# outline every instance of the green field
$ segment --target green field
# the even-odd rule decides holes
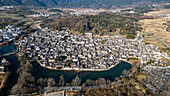
[[[0,13],[0,18],[7,18],[16,19],[20,20],[24,18],[22,17],[20,17],[16,14],[10,14],[4,13]]]

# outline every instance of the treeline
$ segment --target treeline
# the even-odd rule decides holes
[[[165,5],[164,8],[166,9],[170,9],[170,5]]]
[[[0,18],[0,29],[2,29],[6,27],[7,25],[12,24],[18,22],[18,20],[9,18]]]
[[[137,12],[140,14],[138,15],[145,13],[152,12],[150,11],[155,11],[155,8],[152,6],[149,7],[148,5],[140,5],[142,6],[138,6],[134,8],[136,13]]]
[[[31,15],[36,13],[38,13],[30,10],[32,9],[25,7],[18,7],[14,8],[10,10],[6,11],[6,13],[10,14],[14,14],[27,15]]]
[[[82,85],[84,86],[88,86],[81,89],[83,90],[77,93],[77,94],[81,96],[81,95],[90,96],[154,96],[144,85],[145,80],[143,78],[142,81],[139,81],[138,76],[143,73],[142,68],[143,70],[143,65],[136,62],[134,62],[133,64],[132,62],[132,67],[131,69],[127,71],[125,70],[123,71],[121,76],[120,77],[116,77],[114,81],[105,80],[104,78],[98,78],[100,79],[93,81],[95,80],[89,80],[91,79],[86,80],[86,82]],[[105,86],[108,85],[110,86]],[[99,86],[101,87],[98,87]]]
[[[116,14],[106,13],[102,13],[98,15],[88,15],[78,16],[74,16],[63,18],[59,20],[54,23],[51,24],[51,23],[44,22],[43,25],[40,26],[45,27],[49,26],[48,27],[53,30],[62,30],[63,27],[65,27],[73,31],[77,31],[81,33],[90,32],[92,32],[96,34],[102,35],[110,33],[118,32],[123,35],[126,34],[131,34],[135,35],[136,33],[136,31],[140,30],[140,28],[136,26],[134,26],[134,22],[135,22],[139,19],[136,16],[130,15],[127,16],[122,14]]]
[[[142,92],[141,88],[140,90],[135,87],[135,86],[139,86],[132,81],[134,80],[130,80],[127,82],[115,84],[115,86],[107,87],[101,88],[103,87],[99,88],[91,88],[87,89],[84,91],[83,92],[84,95],[87,96],[155,96],[153,95],[148,91],[144,92]],[[80,95],[82,94],[80,93],[79,93]]]
[[[52,9],[48,10],[48,12],[64,12],[62,10],[58,9]]]
[[[35,80],[35,79],[32,74],[33,70],[32,64],[30,62],[26,61],[26,63],[22,63],[20,66],[20,67],[17,71],[19,75],[18,82],[15,84],[11,90],[11,93],[14,94],[20,94],[25,95],[23,94],[35,92],[37,91],[35,87],[35,82],[34,84]]]
[[[104,8],[108,9],[115,8],[123,8],[131,6],[131,5],[134,6],[141,5],[139,4],[143,5],[155,3],[168,2],[168,0],[77,0],[79,1],[75,2],[63,4],[63,6],[74,8],[78,7],[87,8]]]

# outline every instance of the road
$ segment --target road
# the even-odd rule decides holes
[[[41,21],[33,21],[31,27],[31,28],[36,29],[41,29],[40,25],[41,23]]]
[[[66,87],[49,87],[51,88],[46,87],[44,88],[43,93],[51,92],[65,90],[81,90],[82,88],[82,86],[68,86]]]

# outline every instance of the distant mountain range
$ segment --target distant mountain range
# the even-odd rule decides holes
[[[79,1],[77,0],[0,0],[0,5],[20,5],[33,6],[31,5],[36,6],[45,6],[43,7],[52,6],[56,6],[67,3],[70,2],[68,3]]]
[[[88,7],[95,8],[108,8],[124,6],[132,5],[143,2],[170,2],[170,0],[0,0],[0,5],[17,5],[32,6],[36,6],[53,7],[59,6],[62,7],[79,7],[90,8]],[[141,3],[143,4],[145,3]]]

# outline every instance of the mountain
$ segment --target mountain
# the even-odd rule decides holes
[[[0,5],[19,5],[34,6],[38,6],[51,7],[58,6],[58,5],[70,2],[75,2],[79,0],[0,0]]]
[[[81,1],[74,2],[66,6],[71,7],[84,7],[88,8],[86,7],[95,8],[107,8],[122,7],[128,7],[128,5],[133,5],[140,4],[144,5],[143,4],[155,3],[166,2],[170,2],[170,0],[79,0]]]
[[[0,0],[0,5],[19,5],[32,6],[36,6],[53,7],[59,6],[62,7],[72,7],[70,8],[76,7],[93,8],[110,8],[126,6],[131,5],[140,4],[138,3],[147,4],[149,2],[170,2],[170,0]]]

